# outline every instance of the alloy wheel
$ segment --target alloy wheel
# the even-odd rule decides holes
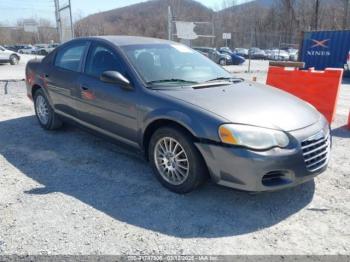
[[[36,109],[37,115],[40,121],[43,125],[46,125],[48,123],[49,119],[49,108],[45,98],[41,95],[38,95],[36,99]]]
[[[186,153],[184,149],[178,141],[173,138],[169,137],[164,137],[159,139],[155,146],[154,151],[154,157],[156,166],[158,171],[164,180],[173,185],[179,185],[183,183],[187,178],[189,174],[189,160]]]

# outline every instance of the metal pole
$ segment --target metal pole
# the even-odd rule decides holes
[[[168,6],[168,40],[172,40],[172,27],[173,19],[172,15],[171,6]]]
[[[4,90],[4,94],[7,95],[8,93],[8,81],[5,82]]]
[[[318,30],[318,24],[319,8],[319,0],[316,0],[315,11],[315,17],[314,26],[314,30]]]
[[[59,4],[58,0],[54,0],[55,8],[56,25],[58,34],[59,34],[59,42],[62,42],[62,37],[61,26],[60,21],[59,8]]]
[[[212,28],[212,35],[213,37],[211,43],[212,41],[212,46],[216,45],[215,44],[215,27],[214,23],[215,23],[214,17],[213,15],[212,24],[211,23],[212,27],[211,30]]]
[[[71,34],[72,38],[76,37],[74,35],[74,29],[72,15],[71,0],[69,0],[69,5],[70,15],[71,29]]]
[[[348,21],[349,11],[350,0],[345,0],[345,11],[343,23],[343,29],[347,29],[348,25]]]

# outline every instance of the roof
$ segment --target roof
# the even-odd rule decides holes
[[[159,44],[163,43],[164,44],[170,44],[174,42],[172,42],[167,40],[154,38],[135,36],[123,36],[111,35],[109,36],[99,36],[93,37],[91,38],[103,39],[109,41],[118,46],[132,45],[139,44]]]

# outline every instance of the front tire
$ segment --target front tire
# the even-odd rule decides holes
[[[164,127],[157,130],[153,135],[150,141],[149,150],[148,154],[151,165],[157,178],[163,186],[176,193],[184,194],[192,191],[202,184],[207,179],[207,169],[205,163],[196,147],[194,145],[192,138],[187,133],[176,127]]]
[[[15,55],[11,55],[10,58],[10,64],[13,65],[17,65],[19,62],[19,58]]]
[[[35,92],[34,97],[34,104],[36,116],[41,127],[45,129],[46,130],[52,130],[60,128],[62,126],[62,122],[59,118],[57,114],[54,112],[47,99],[44,93],[41,89],[39,89]]]

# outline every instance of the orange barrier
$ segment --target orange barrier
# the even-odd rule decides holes
[[[328,122],[331,123],[335,116],[335,111],[342,79],[343,69],[332,69],[328,68],[323,71],[315,71],[313,68],[308,70],[301,70],[293,68],[292,69],[281,67],[270,66],[268,71],[267,84],[276,87],[292,94],[310,103],[327,118]]]

